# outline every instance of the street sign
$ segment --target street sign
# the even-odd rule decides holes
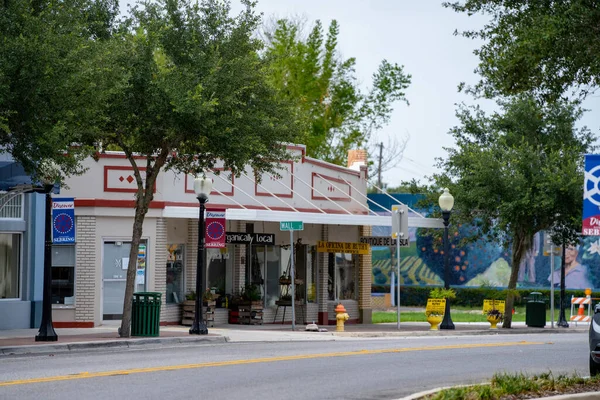
[[[299,231],[303,230],[303,222],[301,221],[281,221],[280,224],[280,230],[283,231]]]

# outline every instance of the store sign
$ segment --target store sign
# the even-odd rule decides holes
[[[75,226],[74,203],[74,198],[56,198],[52,200],[52,242],[58,244],[75,243]]]
[[[370,249],[369,245],[365,243],[349,242],[339,242],[317,241],[317,252],[334,253],[357,254],[364,255],[368,255]]]
[[[490,311],[494,309],[500,311],[498,312],[504,313],[505,311],[505,300],[484,299],[483,308],[483,314],[486,314]]]
[[[426,314],[432,313],[439,314],[444,314],[445,311],[446,299],[438,299],[430,298],[427,300],[426,309]]]
[[[391,247],[391,246],[395,247],[397,244],[397,239],[390,237],[380,237],[366,236],[359,239],[360,243],[365,243],[371,246],[386,246]],[[410,245],[409,239],[400,239],[400,247],[409,247]]]
[[[205,247],[210,248],[220,248],[225,247],[226,232],[225,227],[226,222],[225,215],[225,210],[206,210],[205,229]]]
[[[266,245],[275,245],[275,234],[269,233],[250,233],[230,232],[226,232],[226,244],[243,244]]]

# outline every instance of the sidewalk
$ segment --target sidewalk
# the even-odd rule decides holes
[[[416,336],[494,335],[543,333],[548,334],[583,333],[588,331],[589,325],[585,323],[570,323],[570,328],[551,328],[549,324],[544,328],[531,328],[522,323],[513,323],[511,329],[490,329],[489,323],[455,323],[455,330],[430,331],[428,323],[401,322],[399,330],[396,323],[374,324],[346,324],[344,332],[336,332],[335,325],[321,326],[328,332],[311,332],[305,330],[305,325],[296,325],[296,330],[292,331],[291,325],[270,324],[260,325],[232,325],[226,324],[208,328],[208,335],[190,335],[188,326],[172,326],[160,327],[160,337],[142,337],[120,338],[117,331],[121,321],[105,321],[104,325],[93,328],[75,328],[55,329],[59,340],[55,342],[35,342],[38,329],[0,330],[0,357],[9,355],[40,354],[75,351],[89,351],[107,349],[171,346],[181,344],[213,344],[231,342],[253,342],[316,341],[353,340],[360,338],[386,338]]]

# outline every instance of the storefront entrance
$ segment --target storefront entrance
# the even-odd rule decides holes
[[[103,320],[108,320],[121,319],[123,312],[123,305],[125,292],[127,271],[131,246],[131,242],[117,241],[107,241],[103,243],[103,252],[102,309]],[[146,274],[147,244],[144,239],[139,246],[137,261],[135,292],[140,291],[144,291],[146,287]]]

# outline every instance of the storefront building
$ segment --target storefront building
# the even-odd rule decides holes
[[[290,275],[290,232],[280,230],[281,221],[303,221],[303,230],[293,233],[295,275],[301,283],[296,286],[296,298],[303,306],[296,309],[296,322],[335,323],[334,306],[342,302],[350,316],[350,322],[370,322],[371,260],[369,247],[359,243],[359,237],[370,235],[371,225],[385,225],[388,218],[369,215],[366,193],[367,183],[365,160],[350,159],[356,168],[346,168],[306,157],[304,145],[288,147],[295,160],[283,163],[278,176],[265,174],[258,181],[249,167],[240,177],[234,177],[227,171],[207,171],[207,176],[214,181],[206,210],[225,210],[226,247],[206,249],[205,285],[218,295],[215,323],[227,323],[227,304],[249,284],[258,286],[264,307],[264,323],[291,322],[291,313],[288,309],[283,322],[283,312],[275,303],[290,289],[280,282],[280,277]],[[91,327],[101,325],[104,320],[121,319],[133,220],[135,184],[131,164],[120,152],[99,154],[98,161],[88,160],[86,174],[68,179],[60,195],[75,200],[75,244],[61,245],[53,267],[63,270],[62,276],[73,281],[71,292],[57,295],[53,302],[53,320],[56,327]],[[136,291],[162,292],[161,324],[180,324],[182,317],[182,303],[195,287],[198,237],[198,203],[193,190],[194,177],[168,172],[160,173],[156,184],[154,200],[144,221],[142,241],[138,253]],[[140,159],[139,165],[143,171],[145,160]]]

